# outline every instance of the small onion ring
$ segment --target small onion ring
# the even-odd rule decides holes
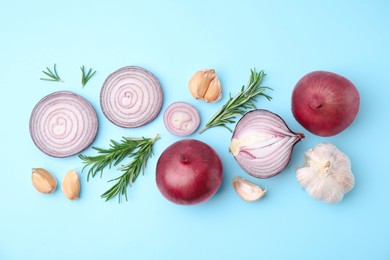
[[[292,151],[296,143],[300,141],[305,136],[301,133],[296,133],[291,131],[281,117],[267,110],[261,109],[257,109],[246,113],[238,122],[235,128],[232,139],[230,149],[239,165],[243,169],[250,175],[257,178],[269,178],[278,174],[286,168],[290,160]]]
[[[200,118],[198,110],[193,106],[185,102],[174,102],[165,110],[164,115],[164,123],[169,132],[177,136],[186,136],[194,133],[199,126],[200,122]]]
[[[101,90],[100,97],[100,102],[102,110],[107,119],[116,125],[125,128],[133,128],[145,125],[154,119],[161,110],[163,98],[162,90],[158,79],[150,72],[140,67],[134,66],[127,66],[117,70],[109,75],[105,81]]]
[[[87,148],[93,141],[97,133],[98,123],[96,112],[90,103],[82,97],[70,91],[58,91],[44,97],[37,103],[32,112],[30,117],[29,128],[31,137],[34,143],[41,151],[50,156],[59,158],[68,157],[79,153]]]

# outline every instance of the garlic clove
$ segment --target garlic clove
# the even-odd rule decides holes
[[[46,170],[42,168],[33,168],[32,171],[32,177],[31,175],[33,185],[38,192],[46,194],[49,194],[54,192],[57,186],[57,182],[54,176],[51,174]]]
[[[189,84],[189,88],[191,93],[195,98],[199,99],[203,98],[204,94],[205,94],[210,83],[214,77],[214,70],[200,70],[195,73],[190,80]]]
[[[80,185],[79,177],[77,173],[73,168],[72,170],[68,171],[68,172],[64,177],[63,181],[62,182],[62,190],[64,194],[68,199],[72,200],[79,199]]]
[[[221,99],[222,98],[222,94],[220,82],[218,77],[215,75],[214,79],[210,82],[209,86],[205,94],[204,95],[203,100],[206,102],[215,102]]]
[[[196,72],[192,77],[189,82],[189,89],[193,97],[197,99],[202,99],[206,102],[213,102],[218,101],[221,97],[221,89],[220,82],[218,78],[214,69],[207,69],[201,70]]]
[[[266,192],[266,189],[264,190],[258,186],[253,183],[250,182],[241,177],[237,176],[233,179],[232,183],[235,189],[239,196],[246,201],[251,202],[258,200],[264,196]]]

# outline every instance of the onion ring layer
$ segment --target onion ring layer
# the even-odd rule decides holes
[[[109,75],[105,81],[101,90],[100,97],[100,102],[102,110],[107,119],[116,125],[125,128],[133,128],[145,125],[154,119],[161,110],[163,97],[161,86],[157,78],[150,72],[140,67],[134,66],[128,66],[119,69]]]
[[[98,127],[98,122],[96,112],[90,103],[82,97],[72,92],[66,91],[59,91],[48,95],[41,99],[36,105],[31,113],[29,125],[30,134],[35,145],[43,152],[50,156],[59,158],[68,157],[79,153],[88,147],[93,141],[96,135]]]

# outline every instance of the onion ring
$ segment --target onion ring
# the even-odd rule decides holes
[[[29,127],[31,137],[34,143],[41,151],[50,156],[59,158],[68,157],[79,153],[87,148],[93,141],[97,133],[98,123],[96,112],[90,103],[82,97],[70,91],[59,91],[48,95],[41,99],[36,105],[32,111],[30,118]]]
[[[100,97],[100,102],[103,113],[109,121],[118,126],[125,128],[133,128],[145,125],[154,119],[159,113],[162,106],[163,96],[161,87],[157,78],[150,72],[140,67],[134,66],[128,66],[119,69],[109,75],[105,81],[101,90]]]
[[[165,110],[164,115],[164,123],[169,132],[177,136],[186,136],[194,133],[199,126],[200,122],[200,118],[199,113],[195,107],[185,102],[174,102]]]

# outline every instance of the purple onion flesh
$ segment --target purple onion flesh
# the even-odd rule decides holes
[[[198,110],[193,106],[185,102],[176,102],[167,107],[164,113],[164,123],[169,132],[177,136],[186,136],[194,133],[199,126],[200,122],[200,118]]]
[[[287,166],[290,160],[293,149],[296,143],[300,141],[305,136],[301,133],[296,133],[291,131],[281,117],[267,110],[257,109],[246,113],[238,122],[235,128],[231,142],[230,151],[234,156],[240,167],[246,171],[250,175],[257,178],[268,178],[276,175],[283,171]]]
[[[74,93],[67,91],[59,91],[48,95],[41,99],[36,105],[31,113],[29,126],[30,134],[35,145],[43,152],[51,156],[60,158],[67,157],[77,154],[86,149],[93,141],[97,133],[98,123],[96,112],[90,103],[82,97]]]
[[[107,119],[116,125],[125,128],[133,128],[145,125],[154,119],[160,111],[162,106],[163,96],[162,90],[158,79],[150,72],[140,67],[134,66],[128,66],[119,69],[109,75],[105,81],[101,90],[100,97],[100,102],[102,110]]]

